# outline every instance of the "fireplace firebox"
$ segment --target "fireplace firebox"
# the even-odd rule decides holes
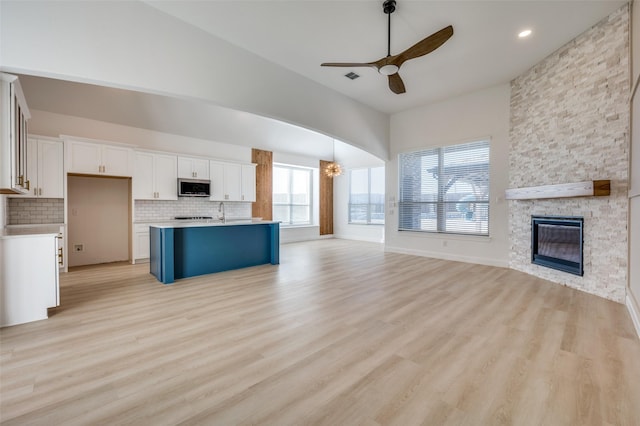
[[[532,263],[573,274],[583,276],[583,217],[558,217],[532,216]]]

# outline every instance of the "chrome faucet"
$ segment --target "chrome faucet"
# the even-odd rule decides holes
[[[222,212],[222,216],[221,219],[219,215],[218,214],[218,218],[222,220],[223,223],[226,223],[225,207],[223,202],[220,202],[219,205],[218,209],[218,213]]]

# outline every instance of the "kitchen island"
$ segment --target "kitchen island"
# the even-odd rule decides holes
[[[246,221],[178,223],[150,225],[150,273],[164,284],[169,284],[178,279],[264,264],[279,264],[279,222],[244,220]]]

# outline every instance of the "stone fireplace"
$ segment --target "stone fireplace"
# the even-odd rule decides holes
[[[522,200],[508,200],[509,217],[510,267],[564,285],[622,303],[625,299],[627,280],[627,250],[629,111],[628,102],[630,91],[629,53],[629,5],[624,6],[511,82],[510,152],[509,157],[509,189],[607,179],[611,181],[610,196]],[[532,263],[532,216],[579,217],[583,218],[582,276]]]

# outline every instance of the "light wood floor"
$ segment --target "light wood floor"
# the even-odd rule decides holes
[[[640,345],[624,306],[506,269],[385,253],[379,245],[335,240],[282,245],[281,263],[183,280],[165,287],[148,274],[148,265],[116,265],[81,269],[62,276],[61,306],[49,320],[1,329],[1,423],[8,425],[72,425],[76,424],[335,425],[640,425]]]

